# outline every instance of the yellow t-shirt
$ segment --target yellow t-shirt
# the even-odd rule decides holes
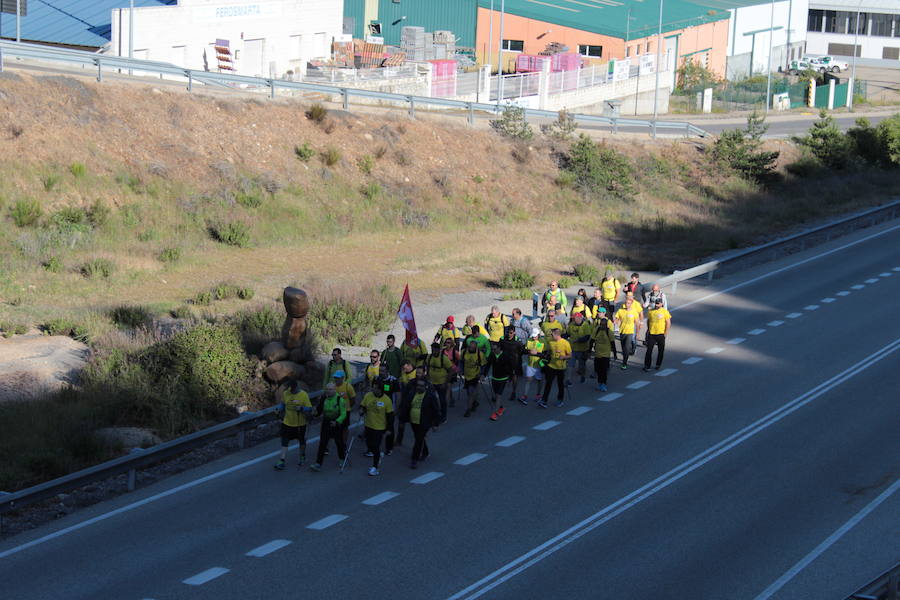
[[[471,380],[475,378],[479,375],[481,367],[486,364],[486,359],[483,353],[479,351],[472,353],[464,351],[461,358],[463,365],[463,372],[465,380]]]
[[[580,306],[573,306],[570,315],[574,317],[575,313],[582,313],[586,320],[591,316],[591,312],[585,304]]]
[[[374,379],[379,375],[380,371],[380,365],[370,365],[366,367],[366,377],[369,384],[371,384]]]
[[[630,310],[623,306],[615,313],[615,318],[619,320],[619,333],[626,335],[635,333],[635,327],[640,318],[641,312],[633,308],[637,306],[635,302]]]
[[[354,388],[350,383],[345,381],[341,385],[337,386],[335,391],[345,399],[348,410],[352,409],[355,403],[356,393]]]
[[[425,392],[414,394],[410,408],[410,422],[414,424],[421,424],[421,410],[425,394]]]
[[[456,340],[460,339],[461,335],[459,330],[455,327],[448,329],[442,325],[439,331],[441,340],[442,347],[446,339],[451,339]]]
[[[594,353],[596,358],[600,358],[609,357],[612,350],[613,338],[612,334],[613,330],[613,324],[611,319],[606,319],[606,325],[605,330],[601,327],[603,320],[602,318],[595,323],[592,338],[594,341]]]
[[[401,345],[401,350],[404,360],[408,360],[415,366],[420,365],[428,354],[428,350],[423,342],[419,340],[418,347],[407,345],[405,340]]]
[[[498,317],[488,316],[485,324],[488,336],[491,342],[497,342],[504,338],[504,328],[509,325],[509,320],[506,315],[500,314]]]
[[[590,344],[590,338],[589,340],[582,342],[575,341],[579,338],[586,336],[590,336],[593,330],[592,324],[586,320],[582,321],[581,325],[577,325],[574,320],[573,320],[568,323],[567,331],[570,343],[573,351],[587,351]]]
[[[541,354],[547,346],[545,340],[532,338],[528,340],[525,346],[525,350],[527,359],[527,365],[530,367],[540,367]],[[529,354],[530,350],[534,350],[538,353],[534,355]]]
[[[550,350],[551,357],[552,357],[548,365],[550,368],[558,370],[565,370],[567,365],[567,359],[559,358],[562,356],[571,354],[572,350],[570,343],[566,340],[561,338],[561,339],[557,341],[551,340],[547,342]]]
[[[389,395],[383,394],[380,398],[370,391],[365,396],[361,403],[361,407],[365,409],[365,426],[371,429],[380,430],[385,430],[387,426],[387,419],[386,415],[393,412],[393,406]]]
[[[601,298],[605,301],[611,302],[615,300],[619,289],[621,288],[621,284],[617,279],[613,278],[614,279],[605,279],[600,283],[601,293]]]
[[[554,329],[558,329],[564,331],[562,324],[558,321],[555,320],[551,322],[545,320],[540,324],[540,328],[544,335],[548,340],[551,338],[551,331]]]
[[[671,319],[671,315],[668,310],[664,308],[653,309],[648,312],[649,334],[656,335],[665,333],[667,319]]]
[[[428,377],[430,382],[434,385],[441,385],[446,384],[449,376],[449,370],[453,366],[452,362],[445,354],[441,353],[438,357],[433,356],[429,356],[426,362],[428,369]]]
[[[289,390],[285,390],[282,396],[282,400],[284,404],[284,409],[283,425],[292,427],[305,426],[307,422],[306,416],[296,409],[302,407],[312,407],[308,394],[302,390],[296,394],[291,393]]]
[[[402,371],[401,370],[401,374],[399,378],[400,385],[405,385],[409,383],[415,376],[415,369],[408,372]]]
[[[463,337],[467,337],[472,334],[472,326],[467,324],[465,325],[464,325],[462,329],[462,333]]]

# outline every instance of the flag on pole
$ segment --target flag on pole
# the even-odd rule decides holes
[[[405,287],[397,315],[403,324],[406,334],[406,344],[417,348],[419,342],[409,291],[408,283]]]

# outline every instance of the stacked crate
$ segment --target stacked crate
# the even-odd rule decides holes
[[[444,98],[456,96],[457,70],[456,60],[446,59],[439,60],[430,60],[432,67],[432,97],[439,97]]]
[[[433,55],[433,40],[432,36],[426,33],[424,27],[414,26],[406,26],[401,29],[401,48],[408,60],[417,61],[424,61],[431,55]]]
[[[436,60],[441,60],[452,59],[456,52],[456,39],[451,31],[435,31],[433,35],[433,43],[434,53],[432,58]]]

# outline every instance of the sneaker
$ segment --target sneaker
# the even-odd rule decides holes
[[[535,398],[536,403],[540,403],[542,400],[542,394],[540,393],[538,393]]]
[[[548,407],[547,403],[542,400],[538,400],[537,403],[538,407],[543,409],[547,409]]]
[[[379,470],[374,467],[374,466],[369,468],[368,473],[369,476],[375,476],[379,475]]]
[[[558,407],[562,407],[565,405],[565,401],[563,400],[558,400],[555,402],[555,406]]]
[[[496,411],[488,418],[492,421],[496,421],[498,418],[498,414]]]
[[[620,368],[622,370],[627,370],[628,367],[627,364],[622,364]]]
[[[285,460],[281,459],[274,465],[274,469],[281,471],[285,470]]]
[[[500,406],[497,411],[497,415],[500,416],[501,416],[504,414],[505,410],[506,409],[502,406]]]
[[[374,457],[374,453],[370,451],[367,451],[364,455],[366,457],[370,457],[368,458]]]
[[[301,467],[305,464],[306,456],[301,454],[298,459],[297,467]]]
[[[323,455],[328,456],[330,452],[329,453],[329,449],[326,448]]]
[[[468,409],[467,409],[464,414],[463,416],[466,417],[470,417],[472,411]]]
[[[599,387],[599,391],[604,392],[608,391],[606,390],[608,389],[606,384],[600,384]]]
[[[568,378],[565,383],[566,387],[571,387],[572,383],[570,379],[569,381]]]
[[[645,367],[641,370],[644,372],[649,372],[651,370],[650,367]]]
[[[526,406],[528,405],[528,401],[527,396],[524,396],[524,395],[517,399],[522,405]]]
[[[322,469],[321,464],[317,463],[315,463],[309,466],[310,470],[316,472],[320,472]]]

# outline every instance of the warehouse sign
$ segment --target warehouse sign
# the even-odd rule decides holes
[[[0,13],[6,13],[15,15],[17,11],[17,2],[20,7],[20,16],[27,16],[27,0],[0,0]]]
[[[214,5],[194,8],[194,21],[199,22],[209,22],[238,21],[277,17],[281,16],[282,8],[282,3],[263,2],[232,4]]]

